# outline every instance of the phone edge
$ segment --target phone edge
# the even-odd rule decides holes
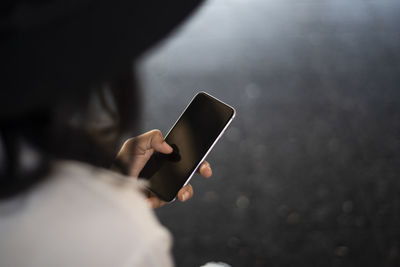
[[[210,147],[207,151],[203,157],[194,169],[194,170],[181,188],[182,188],[188,184],[197,170],[201,164],[206,158],[219,140],[225,132],[233,120],[236,116],[236,109],[232,107],[232,106],[217,98],[204,91],[200,91],[195,95],[194,95],[187,105],[168,132],[165,136],[164,138],[165,140],[172,129],[173,129],[182,116],[186,110],[197,96],[202,93],[222,103],[227,106],[233,110],[233,113],[231,117],[224,127],[223,129]],[[162,200],[167,203],[171,203],[175,201],[176,197],[169,201]],[[157,195],[156,193],[151,190],[150,191]]]

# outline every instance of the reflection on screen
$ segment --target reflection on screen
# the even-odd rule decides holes
[[[153,155],[138,177],[150,179],[150,189],[161,198],[167,201],[171,201],[176,195],[179,190],[195,170],[197,166],[211,147],[221,132],[232,117],[234,113],[233,109],[223,103],[204,93],[199,93],[187,108],[173,128],[166,137],[166,142],[173,147],[174,151],[168,155],[157,153]]]

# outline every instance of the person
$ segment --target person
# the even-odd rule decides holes
[[[0,50],[3,70],[0,111],[0,266],[172,266],[170,234],[158,221],[151,209],[165,205],[156,196],[143,193],[143,189],[136,179],[141,169],[154,151],[171,154],[172,149],[164,140],[160,130],[153,130],[126,140],[119,150],[119,143],[137,130],[140,104],[136,80],[130,69],[132,62],[171,31],[199,5],[200,1],[191,0],[179,1],[148,1],[140,5],[124,0],[76,1],[7,1],[1,4],[1,29]],[[193,188],[189,184],[178,192],[179,201],[186,201],[193,196]],[[198,173],[207,178],[213,174],[209,163],[203,161]]]

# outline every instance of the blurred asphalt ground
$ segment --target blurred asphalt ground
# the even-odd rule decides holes
[[[144,105],[142,131],[158,128],[166,133],[195,93],[203,89],[237,108],[237,118],[207,159],[213,165],[214,177],[208,181],[197,176],[192,181],[195,191],[195,197],[186,204],[174,203],[157,211],[160,220],[174,234],[174,254],[177,266],[199,266],[209,261],[222,261],[234,266],[400,266],[400,14],[400,1],[378,0],[230,0],[215,0],[206,2],[191,19],[170,38],[145,56],[138,66]]]

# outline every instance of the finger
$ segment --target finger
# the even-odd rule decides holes
[[[154,196],[148,198],[148,202],[151,208],[154,209],[161,207],[166,204],[162,201],[158,198]]]
[[[144,134],[143,137],[141,136],[138,141],[138,145],[142,147],[144,150],[148,150],[153,149],[159,152],[166,154],[172,153],[173,149],[171,146],[166,143],[164,139],[160,130],[153,130]]]
[[[200,166],[198,169],[198,171],[202,176],[206,178],[210,178],[212,175],[212,170],[210,164],[206,161],[204,161]]]
[[[189,184],[187,185],[181,189],[180,190],[178,193],[178,199],[183,202],[187,201],[188,200],[193,197],[194,191],[193,192],[193,187]]]

